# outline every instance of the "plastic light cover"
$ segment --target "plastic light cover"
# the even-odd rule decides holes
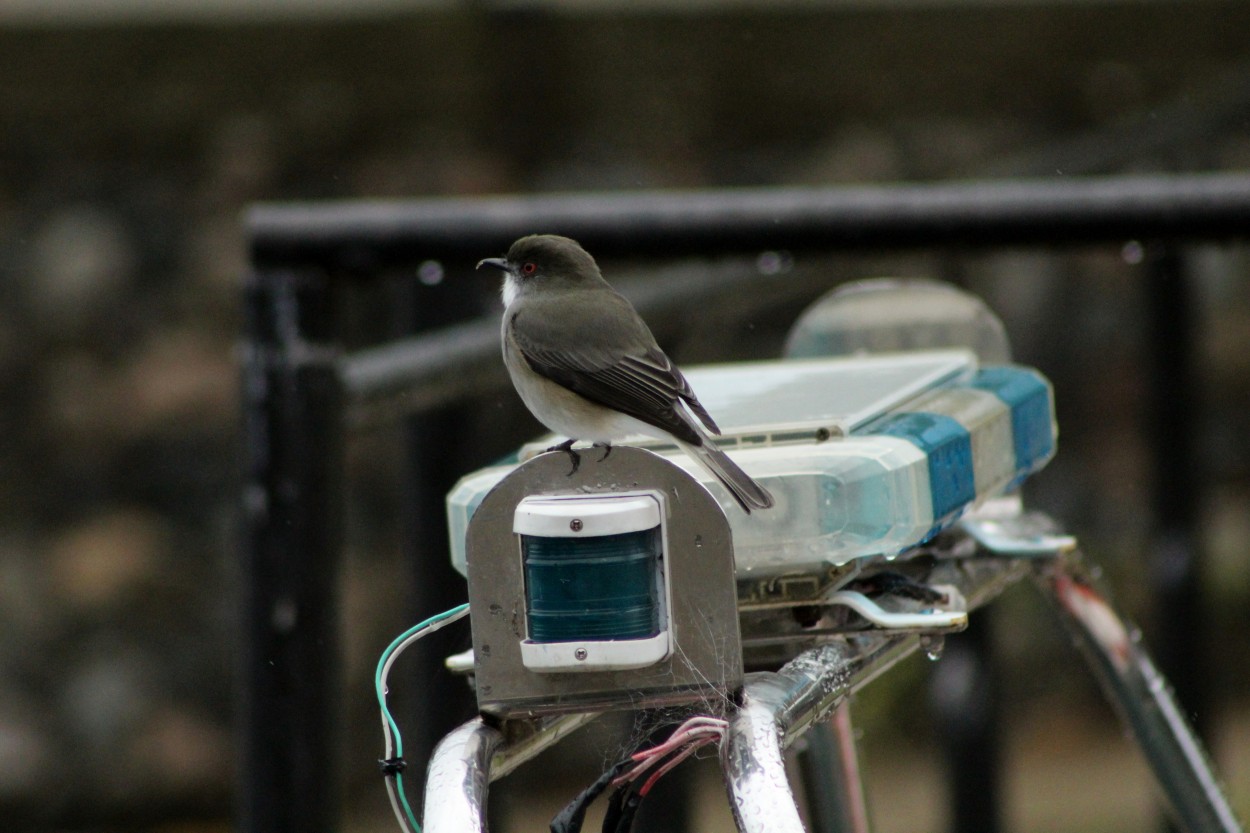
[[[1053,456],[1057,434],[1050,385],[1038,372],[1014,365],[978,369],[973,355],[962,351],[935,351],[870,357],[783,361],[693,369],[686,375],[725,433],[719,440],[742,468],[774,494],[776,506],[746,515],[717,481],[680,451],[646,440],[628,444],[647,445],[690,473],[720,499],[732,528],[737,572],[740,579],[814,570],[864,557],[892,556],[920,544],[972,506],[1016,486]],[[515,466],[487,468],[463,479],[448,497],[453,564],[464,573],[464,538],[470,516],[487,491]]]

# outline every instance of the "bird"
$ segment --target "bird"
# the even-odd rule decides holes
[[[516,239],[503,258],[484,258],[476,264],[501,270],[504,309],[501,331],[503,359],[514,386],[527,408],[550,430],[569,439],[547,450],[569,453],[574,474],[581,459],[572,444],[580,440],[605,449],[601,461],[611,453],[612,443],[631,435],[642,434],[674,442],[725,486],[745,513],[774,506],[773,496],[739,467],[710,439],[721,432],[685,377],[658,345],[650,329],[627,300],[609,285],[593,257],[573,239],[557,235],[537,234]]]

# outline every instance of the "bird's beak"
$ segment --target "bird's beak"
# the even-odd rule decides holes
[[[476,266],[476,269],[480,269],[483,265],[487,265],[505,272],[508,271],[508,264],[505,258],[486,258],[479,261]]]

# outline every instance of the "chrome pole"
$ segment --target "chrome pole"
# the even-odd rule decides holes
[[[487,830],[486,803],[489,783],[502,777],[597,717],[598,713],[589,712],[553,717],[531,722],[513,721],[504,723],[502,729],[489,725],[480,717],[466,722],[443,738],[433,751],[426,777],[423,829],[425,833],[483,833]]]
[[[503,741],[503,733],[478,718],[461,725],[443,738],[436,747],[430,762],[426,781],[423,830],[427,833],[484,833],[487,829],[486,802],[492,756]]]
[[[1077,638],[1090,667],[1146,759],[1178,825],[1190,833],[1239,833],[1242,829],[1220,787],[1206,751],[1179,706],[1171,688],[1142,645],[1139,631],[1119,615],[1092,577],[1085,572],[1075,558],[1059,557],[1040,564],[1037,573],[1039,586],[1063,622]]]
[[[741,833],[803,833],[804,829],[786,774],[782,751],[814,724],[827,718],[849,693],[918,648],[919,638],[914,634],[892,636],[876,634],[828,643],[805,651],[776,672],[760,672],[748,675],[741,706],[731,719],[721,751],[722,765],[734,817]]]
[[[813,725],[804,739],[805,746],[798,759],[804,796],[811,833],[869,833],[869,823],[851,717],[849,701],[843,700],[828,720]]]

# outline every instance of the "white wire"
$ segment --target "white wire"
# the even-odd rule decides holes
[[[385,741],[385,761],[390,761],[394,757],[399,734],[399,729],[385,704],[385,696],[389,691],[387,683],[391,669],[398,656],[418,640],[464,617],[470,611],[466,604],[426,620],[415,626],[397,643],[392,643],[383,654],[384,659],[376,681],[377,692]],[[393,777],[384,779],[390,803],[401,829],[407,833],[420,833],[420,827],[408,815],[411,811],[400,792],[402,788],[401,773],[395,773]]]
[[[446,618],[432,617],[424,627],[420,625],[401,642],[392,648],[383,665],[380,678],[381,692],[383,696],[389,693],[387,682],[391,668],[398,657],[409,647],[422,638],[440,629],[457,621],[469,613],[467,604],[440,616]],[[394,741],[391,730],[392,726],[389,714],[383,711],[382,720],[386,742],[386,759],[391,758],[394,752]]]
[[[411,825],[401,805],[398,792],[398,787],[399,781],[395,778],[384,779],[389,801],[391,805],[393,812],[402,830],[406,833],[422,833],[419,829],[414,830]]]

